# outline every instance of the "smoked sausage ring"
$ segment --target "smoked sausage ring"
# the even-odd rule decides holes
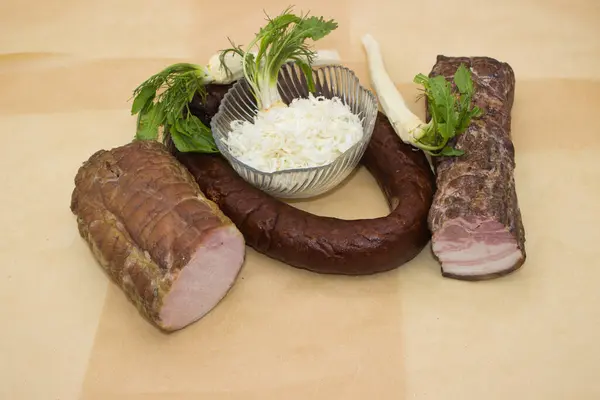
[[[379,112],[371,140],[361,162],[374,177],[385,194],[391,211],[388,216],[370,219],[346,220],[331,217],[317,216],[289,205],[265,193],[243,180],[221,155],[173,152],[179,160],[191,172],[203,193],[220,207],[223,213],[229,217],[245,237],[246,243],[260,253],[298,268],[325,274],[364,275],[392,270],[411,260],[422,251],[432,237],[427,224],[427,219],[435,188],[434,175],[424,154],[401,141],[384,114]]]

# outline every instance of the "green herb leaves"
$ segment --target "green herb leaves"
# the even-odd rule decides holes
[[[190,114],[187,118],[176,120],[170,123],[168,129],[172,139],[177,149],[182,152],[191,152],[214,153],[219,152],[210,129],[203,124],[196,116]]]
[[[170,135],[177,149],[182,152],[193,152],[214,153],[218,151],[210,130],[195,116],[189,111],[189,104],[197,92],[203,97],[206,93],[203,80],[204,74],[203,68],[194,64],[178,63],[168,67],[146,80],[134,90],[134,98],[131,110],[132,115],[138,114],[137,126],[135,140],[157,140],[159,136],[159,128],[163,127]]]
[[[132,107],[131,111],[133,115],[137,113],[149,105],[149,102],[153,100],[156,94],[156,88],[150,86],[146,86],[141,88],[137,94],[135,98]]]
[[[471,96],[473,93],[473,85],[471,77],[470,72],[462,63],[458,68],[454,76],[454,82],[458,89],[461,94],[468,94]]]
[[[224,59],[227,53],[235,53],[243,57],[243,67],[244,75],[249,84],[258,104],[259,109],[263,110],[282,103],[277,87],[278,74],[282,66],[288,62],[293,61],[300,67],[307,80],[309,90],[314,92],[314,84],[311,67],[315,54],[305,42],[308,38],[314,41],[321,39],[337,28],[337,23],[331,19],[327,21],[320,17],[297,16],[291,13],[291,8],[288,8],[280,15],[272,19],[267,17],[268,23],[260,29],[256,36],[249,45],[247,51],[242,50],[240,46],[234,46],[221,52],[221,64],[225,67]],[[251,51],[255,45],[258,49],[255,56]]]
[[[433,156],[459,156],[465,152],[450,146],[449,141],[466,130],[473,119],[482,115],[482,110],[472,104],[474,89],[470,71],[462,63],[458,68],[453,78],[455,89],[450,82],[440,75],[431,78],[419,73],[414,79],[415,83],[422,85],[428,101],[428,110],[431,116],[431,120],[425,134],[418,139],[417,146]]]
[[[206,93],[204,85],[208,79],[204,68],[195,64],[176,63],[153,75],[135,89],[131,111],[132,115],[138,114],[135,140],[158,140],[160,127],[169,134],[178,150],[184,152],[194,152],[217,153],[218,149],[209,128],[190,112],[189,105],[196,93],[205,98]],[[245,52],[238,46],[222,51],[220,59],[221,65],[228,71],[224,60],[227,53],[231,52],[241,56],[244,75],[249,83],[261,109],[265,109],[277,104],[283,104],[278,91],[277,82],[279,71],[284,64],[291,61],[296,62],[306,76],[310,90],[314,91],[311,64],[315,54],[305,43],[306,39],[319,40],[338,27],[334,20],[326,21],[321,17],[298,16],[291,13],[289,7],[279,16],[269,21],[259,32],[248,48],[258,47],[256,54]]]
[[[135,138],[139,140],[156,140],[158,137],[158,132],[159,126],[164,122],[164,110],[160,107],[155,106],[155,105],[151,103],[139,110],[137,126]]]
[[[333,20],[326,21],[323,17],[318,17],[314,16],[310,17],[295,17],[296,26],[295,27],[296,33],[300,38],[307,39],[309,38],[314,41],[321,39],[337,28],[338,24]]]

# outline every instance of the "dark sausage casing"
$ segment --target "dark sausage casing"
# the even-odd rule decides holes
[[[243,180],[221,156],[175,152],[176,156],[190,171],[207,197],[216,203],[244,235],[247,244],[259,252],[293,266],[320,273],[356,275],[370,274],[394,269],[415,257],[429,243],[430,235],[427,224],[427,216],[434,192],[434,176],[423,153],[402,142],[394,131],[386,116],[380,113],[377,118],[372,138],[361,162],[372,174],[384,192],[391,209],[390,214],[381,218],[350,220],[317,216],[293,207],[266,194]]]

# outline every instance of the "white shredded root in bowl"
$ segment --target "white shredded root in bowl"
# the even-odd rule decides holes
[[[229,134],[226,143],[232,155],[244,163],[260,171],[271,172],[291,169],[322,166],[331,162],[362,139],[363,133],[362,121],[338,98],[328,99],[321,96],[315,97],[310,93],[308,98],[294,99],[288,107],[274,107],[266,111],[259,111],[253,122],[236,120],[231,123],[232,130]]]

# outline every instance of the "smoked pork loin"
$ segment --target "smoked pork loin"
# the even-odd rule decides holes
[[[236,279],[243,263],[245,254],[245,244],[243,236],[231,221],[209,200],[203,195],[192,176],[166,149],[161,143],[154,141],[135,141],[109,151],[101,150],[92,155],[80,168],[75,179],[75,188],[72,195],[71,210],[77,217],[79,231],[108,275],[124,292],[146,318],[166,332],[180,329],[201,318],[217,305],[227,293]]]

